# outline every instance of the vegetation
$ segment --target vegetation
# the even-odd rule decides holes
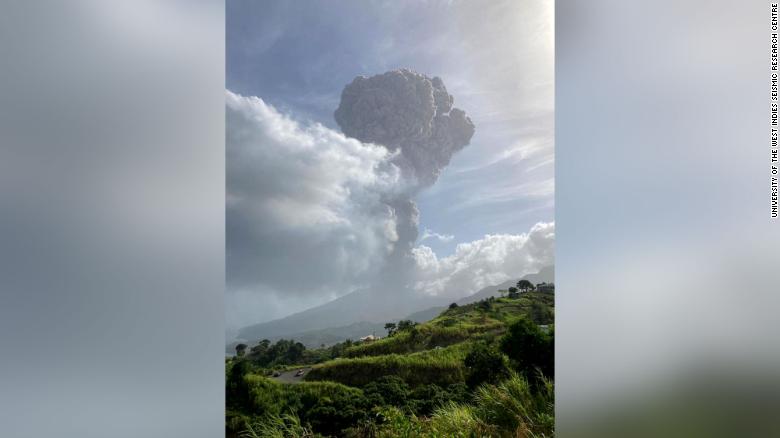
[[[429,322],[420,324],[407,320],[386,323],[388,337],[376,341],[354,342],[349,340],[332,346],[309,350],[293,340],[263,341],[226,361],[227,437],[301,437],[404,438],[421,437],[550,437],[554,435],[553,387],[554,317],[554,294],[525,288],[509,288],[507,297],[486,299],[467,305],[451,305]],[[308,371],[295,383],[283,383],[274,377],[278,370],[304,368]]]

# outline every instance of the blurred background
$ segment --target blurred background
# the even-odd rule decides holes
[[[0,325],[0,437],[220,437],[224,432],[224,334],[224,5],[222,1],[3,1],[0,17]]]
[[[78,1],[3,2],[0,26],[0,290],[0,437],[215,437],[224,434],[224,3],[220,1]],[[556,2],[556,25],[557,425],[559,437],[780,436],[780,332],[777,269],[780,232],[769,216],[769,4],[764,2],[689,1],[623,2],[563,0]]]
[[[556,345],[557,432],[561,437],[580,436],[725,436],[780,436],[780,419],[774,414],[780,407],[780,289],[777,284],[780,224],[769,217],[769,119],[770,3],[725,1],[583,2],[563,0],[556,3],[556,269],[557,279]]]

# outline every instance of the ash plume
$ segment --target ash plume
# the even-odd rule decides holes
[[[418,235],[418,210],[413,198],[416,192],[435,183],[442,170],[448,165],[453,155],[469,143],[475,131],[474,125],[464,111],[453,107],[454,99],[447,91],[443,81],[437,77],[432,78],[406,69],[400,69],[369,77],[359,76],[344,88],[339,106],[334,113],[335,119],[344,134],[365,143],[380,144],[396,154],[393,161],[401,170],[410,190],[383,200],[395,214],[399,238],[389,260],[386,280],[397,283],[413,263],[412,250]]]
[[[464,111],[453,107],[454,98],[447,91],[442,80],[436,76],[432,78],[406,69],[400,69],[369,77],[359,76],[344,88],[339,106],[334,113],[335,119],[344,134],[363,142],[383,145],[391,151],[401,151],[395,161],[407,177],[414,178],[417,188],[429,187],[436,181],[440,173],[449,163],[453,155],[468,144],[475,131],[474,125]]]

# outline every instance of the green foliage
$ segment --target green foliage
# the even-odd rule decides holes
[[[451,384],[445,387],[434,384],[419,385],[413,389],[397,376],[384,376],[370,383],[363,387],[364,394],[371,404],[375,406],[393,406],[420,415],[429,415],[437,408],[451,402],[466,402],[470,396],[468,388],[464,383]]]
[[[534,301],[531,306],[529,316],[533,322],[539,325],[548,325],[554,323],[554,314],[552,309],[550,306],[539,301]]]
[[[406,406],[411,392],[409,387],[403,379],[395,375],[389,375],[380,377],[376,380],[369,383],[362,388],[366,396],[373,404],[378,406],[389,405],[397,406],[401,407]]]
[[[290,413],[282,415],[269,415],[248,425],[245,431],[241,433],[240,438],[314,438],[322,436],[315,433],[310,429],[302,425],[300,419],[297,415]]]
[[[518,437],[541,438],[554,436],[554,388],[552,383],[548,381],[537,391],[521,376],[512,373],[507,379],[497,385],[484,385],[479,388],[473,402],[469,404],[449,402],[438,409],[428,418],[407,414],[397,408],[383,408],[378,411],[378,428],[374,436],[384,438],[419,438],[452,437],[468,438],[479,437]]]
[[[407,331],[413,329],[416,325],[417,327],[418,323],[410,320],[402,320],[398,322],[397,327],[398,332],[400,332]]]
[[[508,362],[506,356],[494,348],[486,343],[476,343],[464,360],[464,364],[467,369],[467,384],[472,388],[484,383],[494,383],[506,376],[508,369]]]
[[[463,359],[468,351],[468,344],[460,344],[445,348],[437,349],[404,355],[394,354],[353,358],[346,358],[336,359],[313,367],[306,376],[306,380],[323,380],[337,382],[352,386],[364,386],[384,376],[391,375],[396,375],[412,386],[431,383],[446,385],[465,381],[465,370],[463,364]]]
[[[535,324],[527,318],[521,318],[510,326],[508,332],[500,341],[500,349],[508,356],[515,368],[526,376],[534,376],[539,372],[550,378],[554,378],[554,333],[545,333]]]
[[[395,323],[389,322],[390,323],[386,323],[384,327],[387,332],[388,332],[388,336],[393,336],[395,333],[397,329],[397,327]]]
[[[239,360],[231,363],[229,367],[226,367],[226,403],[228,407],[240,407],[248,405],[251,399],[249,387],[245,379],[246,375],[252,371],[251,364],[245,360]]]
[[[296,413],[303,424],[309,425],[314,431],[326,435],[339,435],[341,431],[366,418],[371,406],[361,390],[330,382],[308,382],[290,385],[279,383],[259,375],[250,374],[245,377],[251,392],[251,403],[243,407],[244,411],[262,418],[273,418],[282,417],[290,413]]]
[[[517,285],[516,285],[519,290],[523,292],[526,292],[534,290],[535,286],[528,280],[525,279],[518,281]]]
[[[454,302],[452,303],[448,306],[448,309],[454,309],[458,307],[459,307],[457,303]]]
[[[244,437],[346,437],[351,438],[516,437],[548,437],[553,435],[552,386],[553,368],[554,335],[551,324],[554,318],[554,294],[529,290],[521,295],[511,287],[508,298],[492,298],[466,305],[451,305],[437,317],[421,325],[408,320],[385,325],[392,336],[373,342],[344,342],[328,347],[308,350],[298,343],[286,340],[273,343],[264,339],[244,355],[226,360],[227,429],[231,436],[245,429]],[[283,384],[267,377],[273,369],[297,368],[306,364],[315,364],[300,384]],[[537,324],[551,325],[540,330]],[[510,365],[520,373],[508,371]]]
[[[554,387],[551,381],[543,379],[541,386],[530,385],[524,377],[514,374],[508,379],[495,386],[487,385],[479,388],[475,397],[474,408],[474,415],[485,423],[492,425],[503,431],[515,431],[516,436],[539,437],[549,437],[554,435]]]
[[[252,362],[261,367],[270,367],[300,363],[304,356],[305,346],[299,342],[291,340],[279,340],[274,344],[270,344],[269,340],[263,340],[256,346],[252,348],[247,356]]]

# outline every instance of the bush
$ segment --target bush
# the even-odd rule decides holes
[[[238,409],[246,409],[251,403],[250,389],[245,379],[246,375],[253,370],[251,366],[246,360],[240,359],[233,362],[226,370],[226,398],[228,407]]]
[[[506,376],[508,369],[507,358],[499,351],[485,343],[477,343],[464,359],[464,364],[467,369],[467,378],[466,382],[469,387],[475,387],[483,383],[494,383]]]
[[[389,405],[400,407],[406,406],[409,398],[410,392],[409,386],[400,377],[393,375],[388,375],[379,378],[375,381],[371,382],[363,387],[364,394],[373,404],[378,406]]]
[[[516,369],[527,377],[535,376],[537,371],[550,378],[554,378],[554,333],[544,334],[537,325],[525,318],[521,318],[510,326],[508,332],[500,341],[500,348],[509,358]]]
[[[472,404],[448,403],[439,408],[428,418],[406,415],[397,408],[385,408],[378,411],[379,424],[374,436],[384,438],[425,438],[448,437],[464,438],[483,437],[501,437],[510,438],[519,437],[538,438],[554,436],[554,388],[552,383],[545,380],[540,390],[534,390],[522,376],[515,374],[510,374],[509,378],[497,385],[484,385],[479,388]]]
[[[307,382],[291,385],[282,384],[258,375],[251,374],[246,377],[253,402],[247,412],[259,417],[277,419],[291,413],[296,414],[303,425],[310,426],[315,432],[327,435],[339,435],[343,429],[366,419],[371,406],[361,390],[330,382]]]
[[[554,388],[552,383],[544,378],[541,386],[531,386],[524,377],[514,374],[510,378],[495,386],[489,385],[480,387],[476,394],[474,412],[475,416],[484,422],[505,431],[515,431],[516,436],[528,436],[533,437],[554,435]]]

